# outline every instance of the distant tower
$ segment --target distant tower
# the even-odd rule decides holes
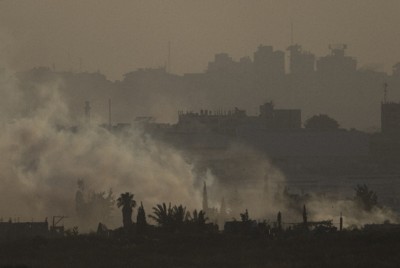
[[[203,191],[203,204],[202,209],[204,212],[208,211],[208,197],[207,193],[206,182],[204,182]]]
[[[90,109],[91,111],[90,103],[89,101],[85,101],[85,120],[86,124],[90,124]]]
[[[280,211],[279,211],[277,215],[277,226],[279,231],[283,230],[282,229],[282,215]]]
[[[308,229],[308,225],[307,212],[305,204],[303,207],[303,223],[305,228]]]

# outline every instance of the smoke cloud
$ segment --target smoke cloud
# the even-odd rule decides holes
[[[183,203],[189,207],[197,208],[201,202],[199,193],[194,186],[195,177],[192,171],[192,166],[185,162],[177,151],[161,143],[156,141],[136,130],[131,130],[125,135],[115,135],[99,126],[100,122],[92,122],[90,126],[78,121],[70,120],[68,107],[58,89],[63,82],[58,80],[43,84],[31,84],[29,88],[21,89],[18,85],[17,80],[6,71],[1,74],[1,113],[0,153],[2,157],[0,164],[0,174],[1,184],[0,193],[1,199],[0,206],[1,216],[6,219],[19,217],[26,220],[34,219],[39,220],[56,215],[65,215],[73,218],[75,214],[75,205],[74,200],[78,179],[83,179],[90,189],[97,191],[106,191],[111,187],[116,195],[128,191],[135,194],[135,200],[142,201],[147,208],[161,202]],[[114,224],[118,224],[121,218],[119,214],[114,217]]]
[[[225,157],[232,157],[231,173],[227,176],[240,173],[243,177],[239,178],[232,177],[228,182],[215,179],[210,181],[209,197],[211,206],[219,208],[223,197],[229,212],[226,220],[240,220],[240,214],[248,210],[250,218],[259,221],[267,220],[271,224],[275,223],[279,210],[282,214],[282,219],[285,228],[302,222],[303,205],[306,205],[308,221],[313,222],[332,220],[333,225],[339,228],[339,219],[342,214],[344,228],[361,228],[366,224],[390,222],[399,223],[398,215],[388,207],[380,206],[373,207],[372,211],[365,211],[354,200],[354,196],[342,196],[330,189],[325,189],[326,194],[318,194],[313,192],[298,194],[290,191],[294,190],[288,188],[287,180],[282,172],[272,164],[268,157],[256,150],[242,144],[233,144],[226,153]]]
[[[102,122],[94,117],[90,125],[84,122],[83,118],[72,117],[70,107],[66,103],[64,93],[60,90],[64,85],[62,79],[47,80],[43,83],[30,82],[29,86],[20,86],[17,78],[4,67],[0,74],[0,123],[2,127],[0,134],[0,153],[2,157],[0,164],[1,195],[0,210],[2,219],[15,218],[40,220],[55,215],[71,216],[70,224],[76,223],[75,194],[78,188],[77,181],[84,180],[88,188],[94,191],[107,191],[110,187],[116,196],[123,192],[129,191],[135,194],[135,200],[142,201],[148,213],[151,213],[151,207],[162,202],[184,205],[189,209],[201,208],[201,198],[202,180],[207,182],[209,193],[209,205],[219,209],[223,197],[230,212],[228,220],[233,218],[240,219],[239,214],[248,208],[251,218],[259,220],[266,219],[275,220],[277,212],[282,211],[284,222],[301,222],[301,203],[297,210],[290,207],[284,193],[285,185],[285,176],[269,161],[267,156],[242,144],[233,144],[224,157],[228,160],[223,168],[228,175],[223,178],[211,168],[206,167],[206,172],[196,172],[196,161],[188,163],[182,153],[134,128],[116,135],[99,126]],[[336,222],[341,212],[344,217],[345,226],[360,226],[367,223],[381,223],[386,220],[397,223],[397,215],[388,209],[375,208],[371,213],[362,212],[351,200],[335,200],[311,194],[306,203],[311,221],[332,219]],[[121,220],[119,212],[116,208],[109,223],[112,227],[120,225]]]

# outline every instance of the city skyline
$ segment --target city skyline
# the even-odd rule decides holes
[[[278,50],[285,50],[291,44],[291,25],[293,25],[293,41],[318,56],[324,56],[329,52],[328,44],[345,43],[349,45],[348,54],[358,58],[360,67],[389,72],[394,64],[400,60],[400,52],[396,48],[400,46],[400,39],[396,33],[396,25],[400,24],[400,19],[396,12],[400,7],[398,1],[323,1],[269,1],[245,3],[220,1],[204,2],[184,1],[164,2],[160,1],[99,3],[92,1],[79,2],[75,1],[57,2],[43,0],[34,2],[24,1],[1,1],[0,54],[8,67],[17,71],[29,69],[36,66],[55,66],[57,70],[94,71],[99,70],[112,80],[120,79],[123,74],[141,67],[155,67],[164,66],[168,60],[168,48],[170,43],[170,64],[172,73],[180,74],[201,72],[205,70],[208,60],[216,53],[227,52],[235,59],[248,55],[260,44],[271,45]]]

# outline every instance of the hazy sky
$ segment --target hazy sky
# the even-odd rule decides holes
[[[89,71],[101,70],[109,79],[120,79],[122,74],[140,67],[157,67],[165,64],[168,53],[168,41],[171,41],[171,68],[174,73],[197,72],[203,71],[216,52],[229,52],[235,60],[247,55],[251,56],[259,44],[273,45],[277,49],[284,50],[290,43],[290,26],[292,20],[294,25],[294,40],[318,56],[327,55],[329,43],[346,43],[350,46],[347,53],[359,59],[359,65],[390,71],[393,64],[400,60],[400,0],[299,0],[231,1],[213,0],[189,1],[177,0],[173,1],[131,0],[106,1],[78,0],[59,1],[53,0],[0,0],[0,54],[14,70],[22,70],[41,65],[50,66],[54,63],[58,70],[80,70],[80,57],[82,61],[82,70]]]

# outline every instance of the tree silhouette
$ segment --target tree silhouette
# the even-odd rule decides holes
[[[76,193],[75,198],[76,211],[78,218],[81,222],[81,226],[83,224],[91,225],[93,220],[95,222],[106,222],[110,219],[111,213],[114,208],[115,202],[115,198],[111,188],[108,192],[103,191],[97,192],[91,190],[86,187],[83,179],[78,180],[78,181],[78,189]]]
[[[167,205],[164,203],[158,204],[153,208],[153,215],[149,215],[150,218],[156,221],[159,226],[169,231],[174,231],[182,229],[184,223],[189,223],[192,219],[189,212],[182,205],[176,206],[171,207],[171,203],[167,208]],[[204,215],[201,216],[204,218]]]
[[[173,226],[175,229],[179,229],[183,224],[187,214],[186,211],[186,207],[184,207],[181,205],[177,206],[174,206],[172,209],[172,215],[171,213]]]
[[[168,208],[165,203],[161,203],[163,204],[158,204],[154,207],[153,208],[153,214],[155,215],[149,215],[150,218],[156,221],[159,226],[163,227],[167,227],[171,226],[172,222],[172,216],[171,218],[172,212],[171,204],[170,202]]]
[[[129,228],[132,224],[132,213],[133,209],[136,205],[136,201],[133,199],[134,195],[128,192],[124,193],[123,192],[117,200],[117,204],[118,208],[122,207],[123,224],[124,228]]]
[[[371,211],[373,207],[377,206],[378,204],[377,197],[376,193],[370,190],[366,184],[362,184],[364,185],[357,185],[355,189],[356,192],[355,201],[358,205],[366,211]]]
[[[190,221],[199,226],[203,226],[207,223],[205,222],[209,219],[206,217],[205,216],[205,212],[202,210],[201,209],[198,213],[197,210],[194,210],[193,213],[193,217]]]
[[[336,130],[340,127],[339,126],[338,122],[334,119],[324,114],[318,114],[320,115],[315,115],[307,120],[304,124],[304,127],[307,129],[318,130],[323,131],[332,130]]]
[[[103,222],[105,222],[111,217],[111,213],[114,207],[115,203],[115,201],[114,196],[111,188],[107,193],[105,191],[99,192],[92,192],[90,195],[89,204],[88,202],[88,207],[92,212],[91,214],[98,219]]]
[[[137,232],[141,234],[144,233],[145,233],[147,225],[146,217],[145,215],[145,211],[142,202],[138,209],[137,218]]]
[[[242,222],[246,223],[250,221],[249,214],[248,215],[248,211],[246,208],[245,212],[240,214],[240,215]]]

